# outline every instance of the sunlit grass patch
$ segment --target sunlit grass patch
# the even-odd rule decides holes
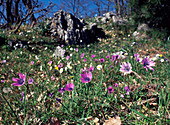
[[[87,122],[87,118],[92,117],[92,119],[99,118],[99,123],[103,123],[110,117],[119,116],[123,124],[130,124],[134,123],[139,124],[168,124],[169,108],[169,84],[168,71],[169,65],[168,52],[166,49],[166,43],[159,49],[155,46],[156,40],[148,39],[139,41],[135,41],[132,37],[120,36],[117,32],[110,38],[102,39],[101,42],[87,45],[83,47],[59,45],[61,51],[55,51],[57,46],[45,43],[32,45],[30,50],[27,48],[22,48],[10,50],[6,48],[1,48],[0,59],[1,91],[1,114],[0,112],[1,122],[4,124],[21,123],[19,124],[27,123],[31,124],[42,123],[47,124],[51,122],[50,120],[53,119],[62,123],[81,123],[93,122],[93,120]],[[42,40],[48,43],[50,38],[44,38],[40,35],[36,40],[38,42]],[[30,32],[29,37],[30,39],[35,35]],[[37,54],[32,50],[38,50]],[[26,78],[22,76],[21,74],[26,75]],[[30,42],[34,43],[33,38]],[[14,35],[11,39],[14,39]],[[12,84],[16,82],[18,84]]]

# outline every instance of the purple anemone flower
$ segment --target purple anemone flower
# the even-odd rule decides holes
[[[110,58],[110,55],[107,55],[106,58]]]
[[[57,98],[56,99],[57,103],[60,103],[61,101],[61,99]]]
[[[61,93],[62,97],[65,90],[65,87],[61,88],[59,88],[59,92]]]
[[[89,69],[89,72],[91,72],[95,69],[94,68],[92,65]]]
[[[63,67],[63,64],[61,62],[58,66],[59,68]]]
[[[104,62],[104,58],[101,58],[100,61],[102,64]]]
[[[99,60],[95,59],[95,63],[96,62]]]
[[[84,69],[82,67],[81,69],[83,75],[87,70],[87,68],[85,66]]]
[[[86,53],[81,53],[83,54],[79,57],[83,58],[85,54]]]
[[[66,84],[65,90],[68,91],[72,91],[74,88],[74,84],[72,83],[68,83],[70,84]]]
[[[132,68],[130,63],[128,63],[124,62],[121,66],[120,64],[121,69],[120,67],[120,72],[123,72],[125,74],[123,75],[130,74],[132,72]]]
[[[1,80],[1,83],[4,83],[5,81],[6,80]]]
[[[141,58],[140,60],[139,55],[138,53],[133,55],[135,56],[133,57],[135,57],[137,62],[140,62]]]
[[[90,71],[89,73],[85,72],[83,73],[85,74],[81,74],[81,78],[79,79],[83,82],[81,83],[89,83],[91,81],[92,77],[92,73]]]
[[[22,91],[21,95],[23,97],[19,100],[22,101],[24,98],[24,93]]]
[[[76,48],[75,51],[78,52],[78,48]]]
[[[28,84],[32,84],[34,81],[31,77],[28,81]]]
[[[66,60],[70,60],[69,59],[70,56],[67,56],[66,59]]]
[[[129,95],[130,90],[128,86],[125,86],[124,88],[126,92],[127,95]]]
[[[117,59],[120,59],[120,55],[112,55],[111,61],[113,62],[114,61]]]
[[[25,75],[21,73],[19,73],[19,77],[21,78],[14,78],[13,76],[12,81],[16,82],[11,85],[17,86],[21,86],[25,84],[26,79],[26,75]]]
[[[110,86],[107,90],[109,91],[109,94],[113,93],[114,89]]]
[[[32,66],[34,63],[34,61],[32,61],[31,64]]]
[[[117,87],[118,87],[118,84],[116,83],[112,86]]]
[[[135,56],[133,57],[139,58],[139,54],[137,53],[133,55]]]
[[[52,97],[53,95],[53,93],[49,93],[49,97]]]
[[[152,61],[146,57],[146,58],[142,60],[143,68],[147,69],[145,70],[148,71],[148,68],[153,71],[155,70],[151,67],[154,66],[155,66],[155,62]]]
[[[96,56],[94,54],[90,57],[94,58]]]
[[[52,63],[52,61],[49,61],[48,64],[51,65]]]
[[[130,92],[130,90],[128,86],[125,86],[124,88],[126,92]]]
[[[2,63],[6,63],[6,60],[3,60]]]

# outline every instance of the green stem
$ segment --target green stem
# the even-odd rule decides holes
[[[16,123],[18,120],[19,125],[23,125],[20,123],[20,121],[15,113],[13,109],[7,100],[3,95],[4,94],[1,94],[3,98],[6,102],[10,108],[13,113],[13,114],[16,118]]]

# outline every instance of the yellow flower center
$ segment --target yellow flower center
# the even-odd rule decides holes
[[[58,66],[56,66],[55,69],[58,70]]]

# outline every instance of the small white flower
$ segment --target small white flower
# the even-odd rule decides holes
[[[72,66],[70,64],[72,63],[70,62],[68,63],[67,64],[67,68],[72,69]]]
[[[65,71],[67,71],[67,67],[65,67]]]
[[[42,71],[42,64],[40,67],[40,71]]]
[[[159,54],[156,54],[155,57],[159,58]]]
[[[102,69],[102,65],[98,65],[97,68],[97,70],[101,70]]]
[[[90,47],[90,45],[87,45],[87,47]]]
[[[52,66],[50,66],[49,70],[52,70]]]
[[[22,51],[20,51],[21,56],[22,55]]]
[[[45,47],[44,50],[47,50],[48,48],[49,47]]]
[[[164,59],[159,60],[162,62],[164,62]]]
[[[14,47],[15,51],[17,48],[15,45]]]
[[[152,60],[153,61],[157,60],[157,57],[152,57],[151,61]]]
[[[69,55],[72,56],[72,54]]]
[[[59,71],[61,74],[63,72],[63,68],[62,67]]]
[[[129,54],[127,53],[123,54],[126,56]]]
[[[103,50],[99,52],[99,54],[103,53]]]
[[[82,40],[79,41],[82,42]]]
[[[53,56],[54,58],[55,54],[54,52],[52,56]]]
[[[23,35],[23,32],[20,32],[19,35]]]
[[[39,60],[38,56],[36,54],[35,58],[38,60]]]
[[[43,94],[40,94],[40,95],[37,100],[39,102],[40,102],[43,96]]]
[[[72,51],[73,49],[71,46],[70,50]]]
[[[122,94],[121,93],[120,97],[124,98],[124,95]]]

